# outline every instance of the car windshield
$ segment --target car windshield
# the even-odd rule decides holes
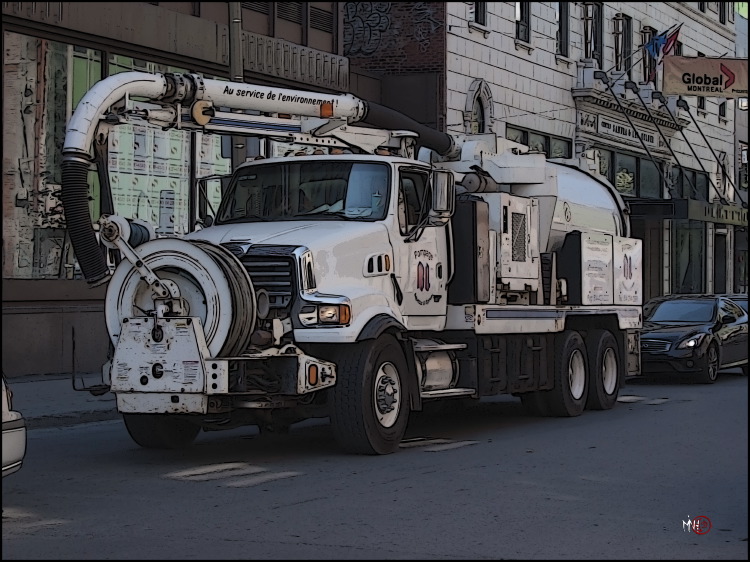
[[[344,219],[349,220],[380,220],[385,217],[388,203],[389,167],[380,163],[347,161],[310,161],[260,164],[241,169],[233,179],[219,209],[217,220],[218,224],[235,222]]]
[[[674,301],[666,301],[658,304],[652,309],[650,314],[646,319],[657,322],[709,322],[713,320],[715,313],[715,303],[711,300],[676,300]]]

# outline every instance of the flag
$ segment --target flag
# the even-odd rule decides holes
[[[649,55],[658,63],[660,63],[663,56],[669,54],[673,49],[677,39],[682,23],[674,25],[666,31],[651,38],[651,40],[644,46]]]

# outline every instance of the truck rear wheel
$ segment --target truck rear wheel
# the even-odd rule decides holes
[[[585,407],[589,391],[587,371],[587,359],[586,348],[580,334],[575,331],[567,330],[555,337],[555,358],[553,370],[554,389],[542,393],[551,415],[563,417],[571,417],[580,415]]]
[[[409,402],[406,390],[407,367],[403,352],[395,338],[386,334],[375,340],[369,340],[355,344],[341,346],[342,352],[337,362],[338,368],[336,385],[331,389],[330,419],[334,435],[339,444],[345,451],[356,454],[389,454],[397,450],[405,432],[409,415]]]
[[[124,421],[129,434],[134,441],[143,448],[154,449],[179,449],[187,447],[194,441],[201,429],[200,425],[177,414],[123,414]]]
[[[590,331],[587,338],[589,344],[588,362],[590,370],[589,383],[589,392],[587,405],[588,409],[601,410],[611,409],[616,403],[622,378],[622,367],[620,355],[616,339],[610,331],[604,330]]]

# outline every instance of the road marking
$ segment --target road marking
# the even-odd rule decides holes
[[[275,480],[289,478],[301,475],[304,473],[296,472],[281,472],[277,473],[269,473],[249,478],[234,480],[222,484],[222,486],[231,487],[247,487],[254,486]]]

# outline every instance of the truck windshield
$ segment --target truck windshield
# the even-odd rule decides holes
[[[374,221],[385,218],[389,197],[389,167],[384,164],[367,162],[317,161],[275,163],[271,162],[251,166],[240,170],[232,181],[219,209],[216,223],[298,220],[333,220],[337,219]]]

